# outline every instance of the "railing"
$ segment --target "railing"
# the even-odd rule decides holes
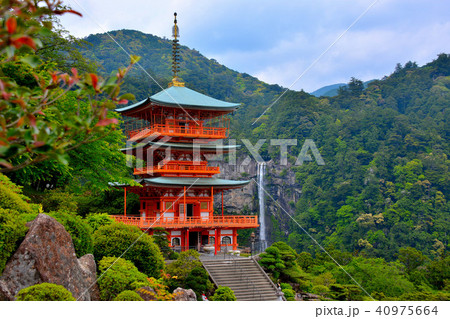
[[[201,227],[206,227],[213,228],[219,226],[242,228],[251,228],[259,226],[257,216],[223,216],[215,216],[211,218],[205,218],[189,217],[185,218],[171,217],[164,217],[160,218],[150,217],[132,217],[120,215],[110,215],[117,221],[125,224],[137,226],[143,229],[158,227],[169,228],[175,228],[186,227],[190,228]]]
[[[171,125],[157,124],[152,125],[152,126],[141,129],[133,130],[128,133],[130,141],[137,141],[147,137],[155,133],[158,133],[162,135],[182,137],[201,138],[216,138],[221,139],[227,137],[227,128],[223,127],[191,127]]]
[[[152,166],[153,167],[135,168],[134,170],[134,174],[137,175],[159,173],[189,173],[202,174],[200,173],[207,174],[220,174],[220,167],[215,167],[203,165],[191,165],[169,164],[164,165]]]

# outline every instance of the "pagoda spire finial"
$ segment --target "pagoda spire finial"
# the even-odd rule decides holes
[[[180,59],[179,51],[180,51],[179,41],[178,39],[180,35],[179,33],[179,29],[177,23],[177,14],[175,11],[174,16],[174,25],[172,29],[173,40],[172,43],[172,66],[173,78],[171,83],[169,83],[169,87],[173,85],[174,86],[184,86],[184,83],[179,81],[178,78],[178,72],[181,70],[179,69]]]

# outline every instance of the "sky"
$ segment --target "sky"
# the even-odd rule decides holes
[[[450,0],[280,0],[276,1],[262,0],[166,0],[162,1],[130,0],[64,0],[75,10],[83,14],[83,18],[67,14],[61,18],[62,25],[73,35],[79,37],[121,29],[132,29],[170,39],[173,22],[173,13],[177,12],[181,38],[180,43],[196,50],[208,58],[212,58],[234,70],[247,73],[271,84],[279,84],[283,87],[310,92],[327,85],[347,82],[353,77],[363,80],[379,79],[393,72],[397,63],[416,62],[421,65],[431,62],[440,53],[450,53]]]

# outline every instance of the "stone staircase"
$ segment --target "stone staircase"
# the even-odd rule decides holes
[[[279,300],[276,288],[257,262],[250,258],[243,258],[223,259],[217,258],[205,259],[201,258],[204,268],[206,269],[216,286],[226,286],[233,290],[237,300],[242,301]]]

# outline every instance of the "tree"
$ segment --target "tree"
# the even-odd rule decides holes
[[[71,75],[54,71],[50,62],[39,69],[41,63],[34,52],[43,45],[39,38],[47,35],[52,28],[51,17],[69,12],[79,14],[75,11],[63,8],[60,1],[21,1],[13,0],[1,7],[0,12],[4,23],[0,33],[0,53],[3,57],[0,62],[1,70],[7,65],[21,65],[25,63],[32,67],[29,71],[35,82],[24,85],[0,73],[0,172],[9,172],[50,159],[55,159],[62,163],[67,164],[67,157],[65,153],[105,136],[106,128],[119,122],[107,111],[116,108],[116,104],[128,103],[126,99],[135,98],[130,95],[119,96],[121,81],[138,58],[133,57],[129,67],[118,71],[115,75],[106,80],[93,73],[80,76],[74,67],[71,71]],[[59,100],[70,91],[75,93],[77,100],[89,101],[86,112],[66,112],[58,107]]]
[[[427,257],[422,254],[423,253],[414,248],[410,247],[405,247],[407,248],[400,248],[399,251],[399,255],[398,259],[401,263],[405,265],[405,272],[409,274],[414,270],[423,265],[428,259]]]

